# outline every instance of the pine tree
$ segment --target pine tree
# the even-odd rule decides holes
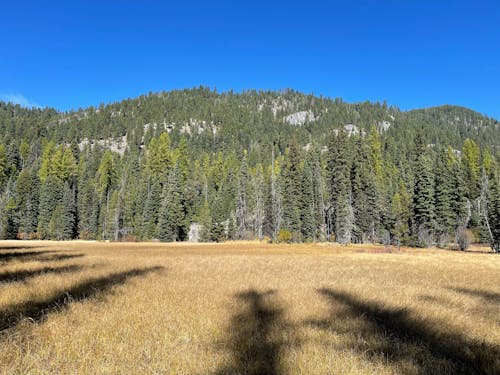
[[[49,228],[54,212],[58,206],[60,211],[61,211],[60,205],[63,197],[63,191],[64,189],[61,181],[57,177],[49,175],[44,181],[41,186],[39,208],[39,214],[37,234],[39,238],[44,239],[51,238],[54,231],[60,227],[56,223],[52,223],[52,228]],[[58,212],[58,215],[54,215],[54,220],[59,220],[62,214]]]
[[[168,174],[172,166],[172,154],[170,148],[170,138],[168,133],[164,132],[157,138],[153,138],[148,146],[147,151],[147,169],[151,177],[156,178],[165,178]]]
[[[162,187],[158,180],[154,180],[150,186],[148,190],[146,199],[144,203],[144,207],[142,215],[141,234],[141,239],[153,239],[155,236],[158,223],[158,213],[161,205],[161,201]]]
[[[273,241],[277,241],[278,233],[281,227],[283,219],[282,196],[281,184],[278,178],[280,174],[278,162],[275,159],[275,154],[274,145],[273,145],[271,161],[271,172],[269,188],[270,188],[269,195],[269,201],[268,208],[269,214],[268,216],[269,228]]]
[[[51,170],[51,166],[52,156],[54,152],[55,148],[55,146],[54,142],[50,141],[50,142],[46,143],[43,149],[43,151],[40,169],[39,168],[38,175],[41,181],[43,184],[49,175]]]
[[[252,180],[253,184],[253,196],[254,200],[253,209],[253,231],[259,240],[262,240],[263,236],[263,228],[265,220],[265,184],[262,165],[259,164],[256,168],[256,170]]]
[[[316,224],[316,213],[314,184],[314,171],[310,154],[307,154],[302,174],[300,209],[301,215],[301,225],[302,239],[306,241],[312,241],[316,240],[316,232],[317,228]]]
[[[224,200],[222,191],[219,191],[214,200],[211,207],[210,212],[211,215],[210,220],[211,225],[209,233],[210,233],[210,241],[219,242],[223,242],[226,238],[226,219],[224,207]]]
[[[352,202],[354,215],[353,238],[353,242],[362,242],[369,237],[374,242],[379,220],[379,200],[377,187],[378,183],[382,177],[380,176],[378,180],[373,168],[366,164],[367,154],[366,148],[364,147],[362,138],[358,138],[356,141],[355,151],[351,165],[350,180],[352,195]]]
[[[413,211],[414,233],[417,238],[417,242],[419,246],[429,246],[433,240],[433,235],[435,228],[435,213],[434,190],[434,177],[432,171],[432,161],[426,154],[422,154],[417,158],[413,204]]]
[[[116,241],[120,239],[120,236],[122,224],[122,201],[119,190],[112,190],[109,206],[107,222],[108,224],[106,237],[114,239]]]
[[[392,204],[391,209],[394,222],[393,234],[396,239],[398,247],[399,248],[400,244],[407,244],[408,240],[409,233],[410,211],[410,198],[403,180],[399,180],[398,189],[394,195],[392,199]]]
[[[455,228],[454,212],[453,212],[452,207],[453,181],[451,173],[451,165],[446,153],[441,151],[438,154],[435,165],[435,206],[436,228],[439,243],[442,247],[446,245]]]
[[[4,145],[0,143],[0,194],[3,190],[3,187],[7,180],[7,165],[6,150]]]
[[[451,194],[451,207],[454,217],[454,228],[456,236],[468,226],[471,214],[471,204],[467,197],[467,187],[462,165],[453,157],[449,157],[451,168],[452,193]]]
[[[337,134],[332,137],[329,147],[329,155],[327,168],[330,178],[330,198],[333,216],[334,230],[337,242],[342,243],[351,243],[354,226],[354,211],[352,205],[352,199],[350,183],[350,176],[349,165],[347,155],[347,141],[345,132],[341,130]]]
[[[74,192],[69,183],[66,183],[64,187],[63,197],[61,203],[61,215],[62,223],[60,233],[60,239],[67,240],[75,238],[77,231],[77,210]]]
[[[6,194],[4,198],[4,202],[0,202],[0,238],[5,239],[16,239],[18,232],[18,221],[16,215],[16,209],[17,209],[11,187],[7,186],[6,190]]]
[[[301,216],[300,204],[302,191],[301,186],[302,174],[300,168],[300,154],[297,142],[295,138],[293,138],[287,151],[281,173],[282,171],[281,179],[283,195],[283,227],[291,232],[294,241],[300,240],[301,234]]]
[[[238,177],[237,199],[236,216],[236,235],[238,239],[244,239],[249,237],[249,217],[248,202],[247,202],[249,190],[248,188],[249,184],[248,165],[245,151],[241,164]]]
[[[78,222],[78,233],[80,238],[85,239],[93,239],[97,238],[99,225],[100,200],[95,198],[99,195],[94,185],[94,180],[90,179],[85,179],[79,183],[78,206],[79,221]]]
[[[479,149],[477,145],[474,141],[470,139],[465,139],[462,152],[462,161],[464,169],[466,181],[468,192],[468,198],[472,200],[478,197],[479,193],[480,173],[480,164],[479,166],[480,153]]]
[[[346,189],[341,191],[337,199],[335,211],[336,211],[335,220],[335,231],[337,243],[338,242],[342,244],[349,244],[352,240],[352,236],[354,225],[354,212],[352,204],[352,198],[350,190]]]
[[[39,183],[38,178],[35,173],[32,175],[29,170],[25,169],[17,176],[16,187],[16,203],[19,227],[20,234],[23,239],[29,239],[31,234],[32,234],[36,231],[37,223],[39,198]]]
[[[491,233],[491,241],[490,241],[492,249],[495,253],[500,253],[500,173],[497,169],[496,175],[495,173],[489,182],[489,186],[487,198],[487,206],[486,213],[488,224],[489,230]]]
[[[158,238],[163,241],[179,241],[183,240],[186,232],[184,197],[181,181],[181,172],[178,166],[176,165],[171,172],[168,178],[168,181],[163,190],[161,202],[161,207],[159,211],[159,216],[157,232]]]
[[[110,198],[112,187],[116,180],[116,171],[112,153],[109,150],[104,153],[97,171],[97,188],[100,195],[101,208],[103,212],[100,216],[102,218],[101,223],[101,238],[108,239],[108,224],[109,214]]]

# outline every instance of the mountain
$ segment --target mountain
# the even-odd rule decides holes
[[[481,146],[495,150],[500,148],[499,122],[468,109],[454,106],[445,106],[405,112],[385,104],[369,102],[350,104],[342,100],[306,95],[290,90],[279,92],[250,91],[238,94],[232,92],[220,93],[202,87],[195,89],[153,93],[107,105],[62,113],[52,109],[28,109],[0,102],[0,138],[8,136],[17,139],[38,140],[42,137],[60,142],[88,144],[100,142],[104,146],[108,140],[113,150],[123,150],[126,144],[132,147],[140,147],[163,131],[169,132],[174,141],[184,135],[196,149],[214,152],[229,149],[241,150],[268,146],[274,141],[284,148],[293,132],[301,144],[314,143],[324,147],[332,130],[344,127],[349,132],[367,132],[373,124],[384,134],[384,138],[393,138],[398,145],[400,141],[411,143],[415,131],[420,130],[427,144],[440,144],[460,148],[464,139],[470,138]]]
[[[302,241],[335,240],[343,243],[373,241],[424,246],[431,245],[464,244],[471,240],[490,242],[496,250],[500,244],[500,202],[499,185],[500,135],[499,122],[464,107],[446,106],[407,111],[382,103],[347,103],[342,100],[303,94],[292,90],[232,92],[221,93],[202,87],[195,89],[153,93],[115,103],[65,112],[49,109],[28,109],[0,101],[0,238],[82,238],[173,241],[199,238],[212,241],[268,237],[275,241]]]

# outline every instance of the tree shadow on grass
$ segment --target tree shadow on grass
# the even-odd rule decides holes
[[[45,267],[29,270],[21,269],[23,270],[0,272],[0,283],[9,283],[13,282],[24,281],[30,278],[45,274],[61,274],[65,273],[76,272],[82,269],[84,267],[77,265],[70,265],[66,266],[50,267]]]
[[[454,287],[447,288],[452,291],[468,295],[474,297],[480,298],[486,302],[495,304],[500,305],[500,293],[485,290],[477,289],[462,288]]]
[[[158,266],[139,269],[133,269],[128,271],[113,273],[109,275],[101,277],[88,279],[68,289],[62,291],[45,299],[32,301],[28,301],[8,306],[3,309],[0,313],[0,331],[4,331],[17,325],[22,319],[30,319],[35,322],[39,322],[43,320],[47,313],[67,307],[72,302],[82,301],[89,298],[110,293],[113,286],[125,283],[129,278],[143,276],[149,273],[163,270],[164,267]]]
[[[279,356],[284,344],[282,340],[278,338],[280,331],[286,328],[282,316],[284,311],[269,300],[276,293],[273,291],[259,292],[252,289],[235,295],[244,304],[243,311],[233,316],[228,330],[230,337],[228,343],[232,351],[232,364],[217,371],[217,375],[236,374],[258,375],[263,374],[276,375],[280,373],[279,364]]]
[[[71,259],[80,258],[85,256],[85,254],[79,253],[75,254],[59,254],[47,255],[42,257],[38,259],[35,259],[41,262],[62,261]]]
[[[331,304],[331,315],[326,319],[306,322],[310,325],[323,329],[327,329],[337,333],[346,334],[355,339],[350,342],[351,348],[357,352],[370,353],[378,358],[383,357],[393,363],[411,362],[416,366],[418,374],[435,374],[439,373],[468,374],[500,374],[500,346],[471,340],[459,333],[438,330],[434,328],[432,323],[413,318],[407,309],[392,309],[374,302],[362,300],[355,296],[348,293],[326,288],[317,291]],[[346,319],[350,319],[350,324],[341,324]]]
[[[44,255],[55,253],[52,251],[28,251],[24,252],[18,251],[12,251],[8,252],[4,252],[0,253],[0,262],[8,262],[14,260],[25,261],[29,261],[41,256],[46,256]]]
[[[34,246],[26,245],[22,245],[20,246],[0,246],[0,251],[17,250],[21,250],[34,249],[40,246],[38,246],[32,245]]]

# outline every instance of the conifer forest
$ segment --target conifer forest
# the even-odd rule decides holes
[[[121,241],[199,241],[216,242],[241,239],[258,239],[273,242],[307,242],[334,241],[342,244],[372,242],[389,245],[454,247],[465,250],[470,242],[488,243],[495,252],[500,252],[500,122],[463,107],[449,106],[403,111],[386,103],[352,103],[287,90],[276,92],[266,91],[226,92],[201,87],[194,89],[154,93],[110,104],[64,112],[48,108],[27,108],[0,101],[0,239],[91,239]]]

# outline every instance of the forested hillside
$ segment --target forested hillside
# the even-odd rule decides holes
[[[205,241],[236,239],[267,238],[277,241],[337,241],[343,243],[369,241],[420,246],[457,244],[463,247],[471,240],[491,243],[496,250],[500,250],[500,125],[498,121],[461,107],[447,106],[405,112],[384,103],[350,103],[291,91],[273,92],[218,93],[204,87],[196,89],[156,93],[112,104],[61,113],[53,109],[28,109],[0,101],[0,238],[147,240],[178,241],[198,238]]]

